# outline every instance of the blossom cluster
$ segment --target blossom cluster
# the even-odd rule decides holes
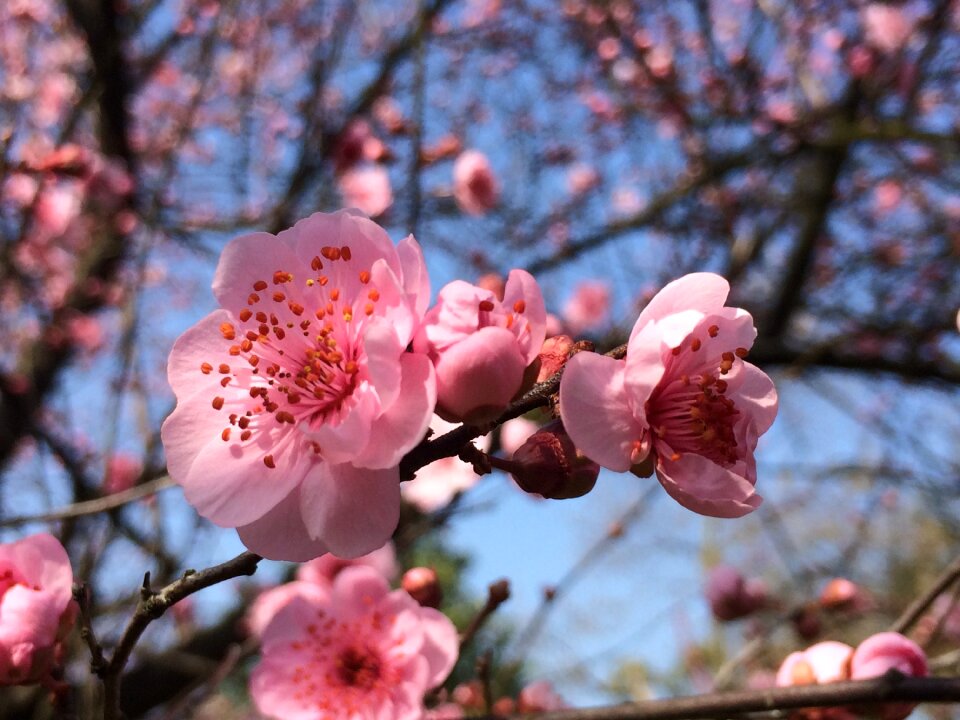
[[[656,476],[679,503],[706,516],[738,517],[759,506],[753,450],[777,414],[774,385],[763,372],[743,360],[757,334],[749,313],[725,305],[729,285],[713,273],[690,274],[666,286],[639,315],[623,359],[580,351],[571,339],[547,338],[548,319],[542,292],[530,273],[514,268],[504,284],[454,281],[442,288],[430,309],[430,282],[420,247],[411,235],[395,246],[382,228],[355,210],[329,214],[316,213],[279,234],[253,233],[232,240],[221,255],[212,286],[220,307],[184,333],[173,346],[167,370],[178,404],[161,429],[169,471],[199,513],[218,525],[236,528],[247,547],[268,558],[303,561],[328,553],[355,558],[384,545],[399,523],[401,459],[424,439],[435,414],[447,422],[480,425],[496,420],[513,400],[549,372],[566,366],[558,394],[561,425],[545,428],[516,452],[510,471],[524,489],[552,498],[574,497],[590,490],[601,467]]]

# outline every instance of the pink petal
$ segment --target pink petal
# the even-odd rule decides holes
[[[465,339],[449,348],[441,354],[436,364],[437,396],[438,408],[450,418],[465,419],[481,414],[485,417],[494,417],[505,408],[520,388],[526,363],[518,349],[516,337],[507,329],[489,326],[480,329]]]
[[[658,447],[659,460],[657,466],[657,476],[665,490],[679,503],[690,510],[708,516],[726,518],[740,517],[754,511],[763,501],[748,480],[722,467],[699,455],[686,453],[674,462]]]
[[[541,290],[536,280],[526,271],[519,269],[510,270],[504,291],[504,297],[502,304],[508,313],[512,311],[518,301],[524,304],[523,316],[528,320],[530,335],[519,338],[520,342],[521,352],[525,357],[527,366],[533,362],[539,353],[546,335],[546,310]]]
[[[59,613],[65,608],[72,596],[73,575],[69,557],[59,540],[47,533],[38,533],[12,543],[0,545],[0,566],[9,565],[16,569],[25,582],[39,587],[60,603]]]
[[[316,467],[305,479],[301,488],[301,507],[304,521],[312,537],[319,539],[336,555],[345,558],[352,558],[368,553],[384,544],[392,535],[398,524],[400,503],[399,472],[396,467],[375,470],[356,468],[348,464],[334,465],[325,463]]]
[[[225,527],[236,527],[252,523],[281,501],[299,483],[313,463],[310,454],[297,446],[300,436],[293,428],[279,427],[257,432],[253,441],[243,442],[236,441],[224,442],[218,435],[209,440],[198,453],[186,474],[176,479],[182,485],[186,499],[202,515],[216,524]],[[272,455],[274,468],[267,467],[264,461],[267,454]]]
[[[360,454],[371,440],[371,424],[381,411],[379,400],[373,388],[367,383],[361,383],[349,397],[345,398],[339,410],[319,424],[301,423],[299,428],[306,436],[319,443],[324,460],[328,463],[337,464],[351,462]]]
[[[375,389],[382,408],[389,408],[394,404],[400,391],[401,379],[401,367],[399,359],[404,350],[390,324],[383,318],[375,317],[366,325],[363,336],[363,346],[366,357],[366,374]]]
[[[295,247],[300,266],[310,268],[313,258],[321,255],[322,248],[326,246],[341,248],[345,246],[350,247],[351,259],[348,264],[341,261],[329,262],[321,257],[324,266],[320,274],[349,273],[351,279],[362,270],[372,271],[373,263],[382,258],[396,275],[402,271],[396,249],[384,229],[357,210],[345,209],[330,214],[316,213],[296,223],[292,228],[281,232],[279,236]],[[341,285],[348,277],[337,278]]]
[[[435,687],[441,684],[453,669],[459,654],[459,639],[456,630],[450,621],[440,612],[431,608],[419,608],[419,614],[422,628],[425,634],[424,643],[420,654],[427,659],[430,671],[427,687]]]
[[[778,397],[774,384],[768,375],[754,365],[744,362],[741,367],[739,374],[742,379],[734,394],[729,396],[733,398],[738,410],[750,415],[756,430],[757,435],[762,435],[769,429],[776,417],[778,410]]]
[[[228,243],[220,256],[213,282],[213,292],[221,307],[237,312],[247,307],[247,301],[255,283],[262,280],[271,284],[274,271],[281,270],[295,273],[302,265],[288,240],[265,232],[258,232],[236,237]]]
[[[922,648],[913,641],[899,633],[893,632],[881,632],[873,635],[862,642],[856,649],[851,660],[851,679],[862,679],[881,676],[891,669],[895,669],[908,676],[921,677],[928,675],[928,666],[926,656]]]
[[[631,457],[636,442],[642,438],[645,427],[631,415],[624,383],[625,362],[588,352],[575,354],[568,362],[560,384],[560,410],[565,429],[577,447],[589,458],[602,466],[615,471],[628,471],[632,464]]]
[[[311,537],[304,522],[301,510],[300,489],[296,488],[285,498],[257,520],[249,524],[238,528],[238,533],[242,542],[250,551],[269,559],[304,562],[328,553],[328,547],[321,541]]]
[[[412,234],[400,241],[396,248],[399,258],[404,289],[408,296],[413,299],[413,309],[418,318],[422,318],[427,310],[430,298],[430,281],[421,248]]]
[[[371,269],[371,286],[376,288],[379,293],[379,299],[376,304],[375,311],[378,316],[384,318],[392,326],[401,345],[405,348],[413,338],[420,321],[420,316],[415,313],[412,304],[405,291],[398,277],[384,259],[374,263]]]
[[[332,602],[332,611],[339,619],[350,620],[368,615],[376,605],[388,595],[390,588],[385,578],[370,567],[355,565],[344,569],[334,579],[331,598]]]
[[[640,331],[650,320],[659,320],[671,314],[688,310],[697,310],[705,314],[712,313],[723,306],[729,293],[729,283],[719,275],[701,272],[688,274],[673,281],[660,290],[643,310],[634,326],[631,336]]]
[[[212,312],[178,337],[170,353],[167,368],[168,380],[177,397],[181,401],[202,391],[209,393],[211,398],[218,394],[220,377],[215,374],[205,375],[199,368],[204,361],[215,366],[229,357],[228,352],[231,342],[224,339],[220,331],[221,324],[226,323],[237,324],[233,316],[225,310],[220,309]]]
[[[356,467],[386,468],[397,465],[402,457],[423,438],[429,425],[436,402],[436,383],[433,365],[425,355],[405,353],[400,356],[401,384],[395,401],[382,415],[373,422],[370,433],[371,441],[363,451],[352,461]]]
[[[645,405],[654,390],[663,378],[665,368],[662,359],[659,323],[650,323],[643,330],[632,337],[629,342],[624,367],[624,386],[628,397],[630,410],[637,424],[646,425],[646,410]]]

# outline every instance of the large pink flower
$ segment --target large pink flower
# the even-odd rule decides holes
[[[546,315],[542,293],[534,278],[524,270],[510,271],[501,301],[492,291],[461,281],[451,282],[440,291],[436,304],[428,313],[414,343],[415,350],[429,355],[436,365],[438,402],[437,413],[449,421],[482,422],[496,417],[521,388],[526,368],[537,358],[545,337]]]
[[[759,436],[771,426],[777,412],[777,396],[770,378],[756,367],[742,360],[757,335],[749,312],[724,306],[730,285],[721,277],[710,273],[692,273],[669,284],[654,297],[640,315],[631,333],[625,361],[583,351],[568,361],[560,388],[560,413],[570,437],[587,456],[610,470],[625,471],[645,461],[652,461],[661,484],[676,501],[695,512],[716,517],[738,517],[753,511],[762,501],[755,491],[756,472],[753,453]]]
[[[435,376],[429,358],[406,352],[428,302],[429,284],[420,249],[411,235],[395,248],[381,227],[351,211],[314,215],[275,236],[263,232],[238,237],[224,249],[212,287],[221,306],[176,340],[167,372],[179,403],[161,429],[169,471],[199,513],[220,526],[238,527],[241,539],[253,551],[270,558],[305,561],[329,551],[343,557],[356,557],[383,545],[395,529],[399,515],[399,459],[424,436],[435,404]]]
[[[386,581],[370,568],[356,567],[342,571],[324,597],[296,598],[280,611],[262,634],[263,658],[250,677],[250,693],[260,713],[285,720],[310,720],[344,718],[385,718],[411,720],[424,716],[423,694],[443,681],[456,661],[459,643],[454,625],[435,609],[420,607],[403,589],[390,592]]]
[[[76,615],[76,606],[72,599],[72,572],[68,556],[61,543],[49,534],[37,534],[12,543],[0,545],[0,685],[26,684],[41,681],[47,677],[60,652],[59,644],[73,625]]]

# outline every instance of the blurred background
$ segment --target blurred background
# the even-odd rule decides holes
[[[960,2],[940,0],[898,2],[739,0],[645,3],[638,0],[6,0],[0,14],[0,541],[47,529],[65,541],[78,578],[91,583],[98,636],[107,647],[120,636],[147,570],[156,585],[241,552],[235,533],[202,521],[167,480],[158,427],[174,405],[164,366],[174,338],[215,307],[209,284],[222,245],[243,231],[284,229],[309,213],[357,206],[384,226],[395,241],[412,232],[424,248],[433,287],[528,268],[542,285],[555,328],[608,350],[624,341],[640,309],[664,283],[690,271],[722,273],[733,286],[731,303],[750,310],[760,333],[749,359],[775,377],[781,414],[758,448],[761,509],[738,522],[701,519],[673,503],[653,480],[603,472],[594,492],[578,500],[546,501],[525,494],[500,472],[436,501],[411,500],[395,539],[401,563],[437,565],[447,592],[446,610],[463,626],[497,578],[509,578],[514,595],[476,643],[475,652],[493,651],[495,691],[509,696],[531,679],[550,679],[570,703],[586,705],[731,687],[763,687],[786,653],[826,637],[854,642],[888,625],[960,550]],[[244,640],[238,619],[258,589],[290,577],[292,567],[265,561],[255,576],[206,591],[147,630],[125,683],[130,717],[253,717],[244,693],[250,653],[225,667],[228,648]],[[957,673],[960,618],[950,602],[916,629],[940,671]],[[98,701],[86,649],[75,635],[65,673],[78,717],[93,717]],[[734,567],[753,583],[748,612],[711,611],[704,589]],[[0,688],[0,718],[51,718],[43,690]],[[100,513],[47,520],[49,511],[139,488],[143,497]],[[463,658],[448,689],[475,676],[472,658]]]

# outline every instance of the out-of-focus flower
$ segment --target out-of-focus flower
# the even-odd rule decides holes
[[[524,491],[552,499],[566,499],[580,497],[593,489],[600,471],[600,466],[579,452],[559,421],[555,421],[531,435],[513,455],[511,474],[515,481]]]
[[[508,421],[504,423],[500,426],[500,445],[504,454],[511,455],[535,432],[540,428],[538,424],[522,416]]]
[[[469,463],[464,462],[457,457],[444,457],[418,470],[414,479],[402,484],[401,491],[403,499],[423,512],[432,512],[448,505],[454,496],[474,486],[480,478]],[[456,423],[450,423],[435,415],[429,426],[437,437],[457,427]],[[491,439],[488,434],[473,442],[482,451],[489,450]]]
[[[251,550],[269,558],[303,561],[331,551],[342,557],[357,557],[383,545],[398,524],[400,499],[398,462],[425,434],[435,403],[435,377],[430,359],[406,351],[429,299],[429,283],[420,249],[411,235],[395,247],[380,226],[357,214],[345,210],[331,215],[317,213],[277,236],[257,232],[234,239],[220,257],[213,288],[221,307],[179,337],[170,355],[168,375],[179,403],[161,429],[170,475],[183,487],[187,499],[201,514],[220,526],[237,527],[242,540]]]
[[[76,604],[72,599],[72,571],[67,553],[58,540],[51,535],[45,533],[29,536],[16,542],[0,545],[0,685],[24,685],[48,680],[52,669],[60,659],[61,643],[73,625],[77,614]]]
[[[466,150],[455,161],[453,170],[454,182],[454,197],[461,210],[472,215],[481,215],[496,207],[499,200],[499,185],[488,159],[484,154],[474,150]]]
[[[438,608],[443,598],[443,593],[437,573],[433,568],[425,567],[414,567],[404,573],[401,582],[401,587],[422,606],[427,607]]]
[[[295,598],[274,617],[262,634],[262,659],[250,677],[250,693],[259,711],[268,717],[281,719],[322,717],[329,718],[382,717],[410,718],[423,716],[423,695],[445,679],[456,661],[459,645],[456,629],[446,617],[434,609],[419,606],[404,590],[390,591],[386,581],[370,568],[353,567],[338,575],[331,588],[322,590],[322,596]]]
[[[527,685],[521,690],[518,700],[518,711],[522,713],[544,712],[563,709],[568,706],[561,696],[555,691],[551,683],[545,680],[540,680]]]
[[[132,488],[143,471],[143,467],[140,459],[126,453],[116,453],[107,460],[103,485],[104,493],[111,494],[121,492]]]
[[[731,621],[745,617],[765,607],[768,601],[767,587],[763,581],[755,578],[748,580],[736,569],[727,565],[718,565],[711,570],[707,578],[706,595],[713,616],[720,621]]]
[[[493,419],[502,411],[521,388],[526,368],[537,358],[545,336],[545,307],[540,289],[533,277],[523,270],[512,270],[509,275],[501,302],[492,291],[461,281],[450,282],[439,293],[436,304],[427,314],[414,343],[415,352],[427,354],[434,361],[437,377],[437,413],[446,420],[476,423]]]
[[[571,335],[575,336],[602,326],[608,321],[610,309],[610,288],[606,282],[591,280],[581,282],[575,287],[574,292],[565,305],[562,314],[564,322]]]
[[[393,203],[392,191],[388,170],[382,166],[377,165],[352,169],[343,174],[339,180],[339,186],[346,206],[357,208],[371,217],[377,217],[384,213]]]
[[[834,641],[826,641],[816,644],[805,650],[792,653],[785,659],[777,673],[776,682],[777,686],[784,686],[831,683],[848,679],[849,675],[850,660],[853,654],[853,648],[846,644]]]
[[[874,47],[887,53],[894,53],[905,45],[913,32],[913,24],[904,13],[903,9],[886,3],[872,3],[866,6],[862,13],[862,20],[867,42]]]
[[[837,611],[861,611],[870,605],[869,599],[860,586],[845,578],[834,578],[828,582],[821,593],[819,600],[820,606],[826,610]]]
[[[719,517],[739,517],[755,510],[762,500],[755,491],[756,473],[754,453],[758,437],[770,427],[777,413],[777,395],[769,376],[743,360],[757,335],[749,312],[724,305],[730,286],[722,277],[709,273],[693,273],[670,283],[644,308],[631,333],[625,360],[618,360],[590,352],[580,352],[568,360],[560,388],[560,409],[565,428],[581,451],[600,465],[621,472],[648,461],[666,491],[683,506],[701,514]]]

